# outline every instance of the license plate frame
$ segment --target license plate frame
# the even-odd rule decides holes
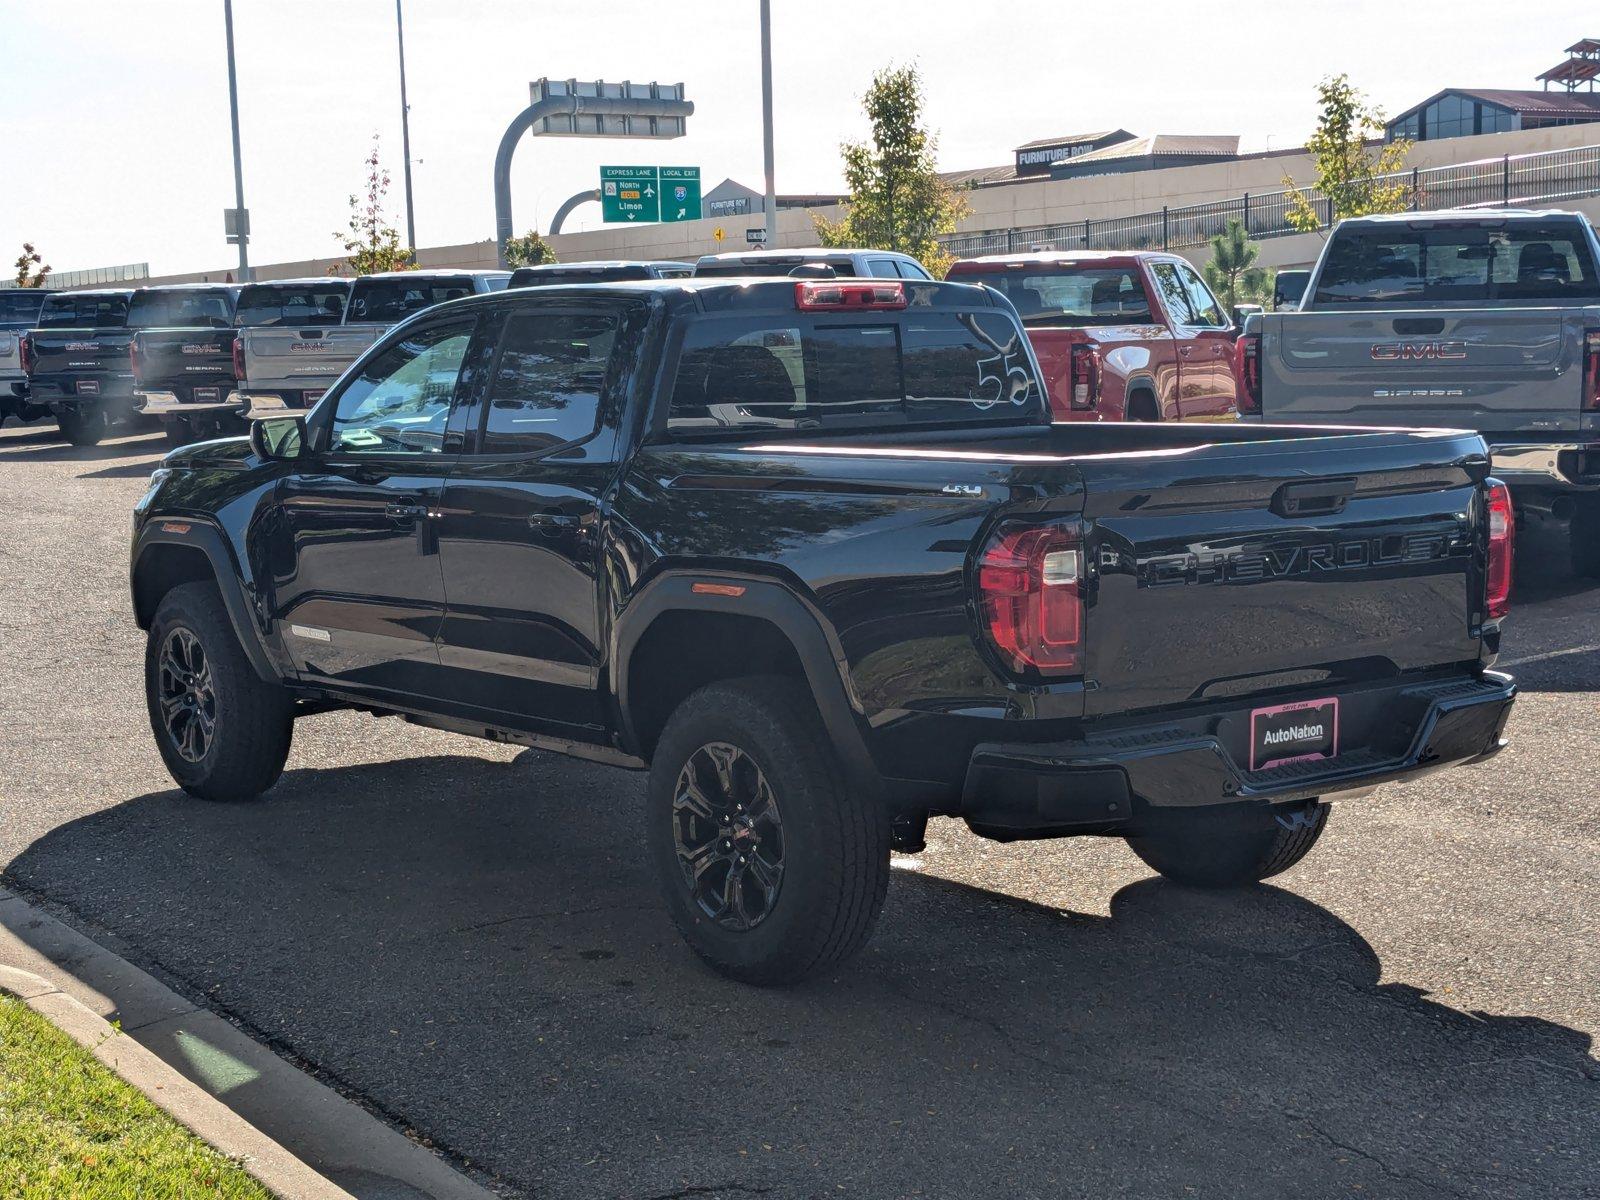
[[[302,403],[302,407],[309,409],[326,394],[327,389],[312,389],[303,391],[301,397]]]
[[[1339,700],[1336,696],[1258,708],[1251,711],[1249,723],[1250,771],[1254,772],[1295,762],[1337,758],[1339,750]],[[1299,731],[1314,729],[1318,731],[1315,735]],[[1279,735],[1275,740],[1268,740],[1271,734]]]
[[[77,380],[75,387],[75,394],[80,395],[100,395],[100,382],[97,380]]]
[[[217,386],[200,386],[193,388],[191,393],[193,401],[197,403],[208,403],[221,402],[221,389]]]

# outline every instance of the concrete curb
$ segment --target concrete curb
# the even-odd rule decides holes
[[[23,1000],[91,1051],[112,1070],[208,1143],[240,1161],[265,1187],[286,1200],[494,1200],[493,1195],[356,1104],[312,1078],[216,1014],[193,1005],[142,970],[10,892],[0,888],[0,989]]]

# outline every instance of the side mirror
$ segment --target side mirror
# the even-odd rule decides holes
[[[1242,330],[1247,319],[1251,316],[1265,311],[1262,305],[1254,303],[1241,303],[1234,306],[1231,313],[1231,320],[1233,328],[1236,333]]]
[[[252,450],[260,457],[267,460],[290,460],[300,456],[308,444],[307,432],[304,416],[297,415],[276,415],[252,420],[250,424],[249,439]]]

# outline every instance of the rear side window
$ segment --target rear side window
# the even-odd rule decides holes
[[[933,421],[1026,420],[1041,414],[1041,395],[1021,331],[1009,317],[997,312],[907,311],[899,320],[829,320],[822,316],[709,319],[691,325],[682,348],[667,423],[675,433],[713,432],[726,429],[801,430],[836,427],[897,426]]]
[[[1483,223],[1414,228],[1404,225],[1345,227],[1334,234],[1317,281],[1314,304],[1343,307],[1375,306],[1412,303],[1549,302],[1591,302],[1600,297],[1591,250],[1577,222]]]
[[[1150,323],[1150,304],[1138,272],[1130,268],[1071,269],[1035,272],[1002,269],[991,271],[958,272],[950,277],[951,282],[987,285],[1005,294],[1016,307],[1025,325],[1070,327],[1103,324]]]
[[[490,383],[482,449],[483,454],[535,453],[587,437],[597,426],[600,397],[617,339],[618,315],[612,312],[517,312],[508,319]]]
[[[38,328],[120,328],[125,326],[129,301],[127,295],[93,295],[65,293],[49,297],[42,307],[39,318]]]
[[[471,278],[390,279],[364,279],[356,281],[351,294],[347,318],[350,323],[358,322],[392,324],[434,305],[473,294],[474,286]]]
[[[35,289],[18,289],[7,291],[0,291],[0,326],[11,325],[33,325],[39,315],[42,304],[49,294]]]
[[[157,290],[135,292],[127,310],[127,325],[131,328],[208,328],[227,327],[233,321],[233,298],[227,291],[163,291]]]
[[[346,300],[350,291],[349,283],[330,282],[326,285],[251,285],[242,289],[235,314],[235,325],[251,327],[285,325],[321,325],[338,324],[342,319]]]

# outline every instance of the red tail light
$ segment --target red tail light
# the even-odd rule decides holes
[[[1582,405],[1586,410],[1600,410],[1600,330],[1590,330],[1585,331],[1584,377]]]
[[[1261,335],[1257,333],[1240,335],[1234,344],[1234,371],[1237,387],[1239,413],[1256,414],[1262,412],[1261,349]]]
[[[140,383],[140,355],[136,336],[128,342],[128,352],[131,370],[136,384]]]
[[[898,282],[848,282],[802,281],[795,284],[796,307],[802,310],[817,311],[844,311],[904,309],[907,303],[902,283]]]
[[[246,378],[245,369],[245,363],[241,337],[236,333],[233,341],[231,350],[233,373],[237,382],[244,383]]]
[[[1074,343],[1070,350],[1070,378],[1071,384],[1070,405],[1073,410],[1089,410],[1094,408],[1100,399],[1101,375],[1098,344],[1092,343]]]
[[[30,335],[25,334],[20,336],[19,343],[19,355],[21,368],[25,374],[31,375],[35,364],[34,348]]]
[[[1008,667],[1016,672],[1032,670],[1048,674],[1073,674],[1082,670],[1085,629],[1083,590],[1084,558],[1080,533],[1069,526],[1003,526],[987,546],[979,563],[978,580],[984,630]]]
[[[1496,480],[1490,480],[1485,494],[1488,523],[1486,582],[1486,613],[1490,620],[1505,617],[1509,612],[1513,570],[1515,517],[1509,490],[1505,484]]]

